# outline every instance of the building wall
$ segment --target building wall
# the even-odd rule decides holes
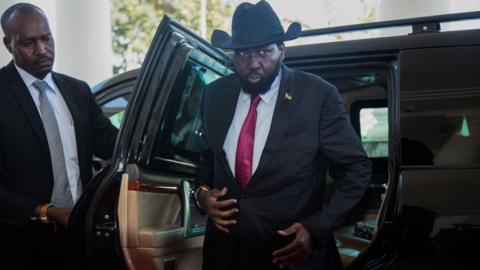
[[[429,16],[443,14],[449,12],[450,8],[450,0],[384,0],[380,0],[380,10],[379,14],[380,16],[379,20],[391,20],[407,18]]]
[[[110,16],[110,0],[34,0],[28,1],[0,0],[0,13],[2,13],[10,6],[15,3],[22,2],[28,2],[36,5],[43,9],[49,19],[50,25],[56,44],[56,57],[54,70],[83,80],[92,85],[112,75],[112,69],[113,57],[111,39]],[[0,51],[0,66],[6,65],[11,60],[11,56],[2,44]]]

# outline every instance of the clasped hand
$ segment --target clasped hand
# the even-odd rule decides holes
[[[291,235],[295,235],[293,241],[284,247],[273,252],[273,263],[277,265],[281,268],[293,268],[304,262],[312,252],[313,248],[313,242],[310,234],[306,228],[300,223],[296,222],[291,226],[284,230],[279,230],[277,233],[285,238]],[[224,232],[228,233],[229,231],[228,226],[236,224],[236,220],[231,218],[234,214],[239,212],[239,209],[235,207],[227,210],[223,209],[231,207],[237,203],[237,199],[220,200],[220,198],[226,195],[228,190],[224,187],[222,190],[214,189],[207,191],[201,191],[198,195],[198,201],[200,206],[213,222],[215,227]]]
[[[236,220],[231,218],[235,213],[238,213],[239,209],[237,208],[232,208],[228,210],[224,209],[230,207],[237,203],[237,199],[220,200],[220,198],[226,195],[228,190],[225,186],[222,190],[214,189],[207,191],[201,191],[198,195],[198,201],[200,206],[214,223],[215,227],[224,232],[228,233],[229,231],[228,226],[236,224]]]
[[[277,233],[282,236],[285,237],[292,235],[296,235],[292,242],[288,244],[284,247],[273,252],[273,263],[277,265],[281,268],[288,268],[292,269],[305,261],[311,253],[313,249],[313,242],[310,234],[306,228],[301,223],[297,222],[291,226],[284,230],[279,230]]]

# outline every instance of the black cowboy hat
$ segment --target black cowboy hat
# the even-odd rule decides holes
[[[226,49],[240,49],[253,48],[269,44],[296,39],[301,34],[301,25],[296,22],[292,23],[285,32],[278,17],[275,13],[270,5],[264,0],[256,4],[246,3],[241,3],[235,10],[232,21],[232,37],[225,32],[217,29],[213,31],[211,41],[213,46]]]

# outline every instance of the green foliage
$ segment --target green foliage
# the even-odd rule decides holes
[[[146,54],[159,23],[164,15],[168,15],[196,32],[200,32],[200,0],[111,0],[112,14],[113,49],[116,60],[113,69],[114,74],[119,73],[140,66]],[[218,28],[223,29],[227,28],[230,21],[233,10],[232,6],[223,0],[207,0],[207,37],[210,38],[212,30]]]

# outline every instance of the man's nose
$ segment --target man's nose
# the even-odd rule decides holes
[[[258,69],[260,66],[260,61],[259,57],[255,54],[251,54],[248,58],[247,67],[250,69]]]
[[[46,46],[44,42],[40,41],[36,41],[35,44],[34,50],[35,54],[37,54],[42,55],[46,53]]]

